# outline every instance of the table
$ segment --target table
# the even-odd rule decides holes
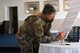
[[[40,43],[39,52],[40,53],[80,53],[80,42],[67,42],[63,43],[54,42],[50,43]],[[68,45],[69,44],[71,45]]]

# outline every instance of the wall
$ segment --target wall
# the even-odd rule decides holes
[[[22,21],[29,15],[31,14],[26,14],[24,10],[24,3],[27,2],[31,2],[35,0],[0,0],[0,13],[1,11],[0,16],[0,21],[6,20],[10,20],[9,19],[5,14],[5,10],[6,11],[8,10],[6,8],[14,6],[18,6],[18,18],[21,22]],[[34,1],[38,1],[42,4],[41,2],[43,1],[40,0],[36,0]],[[40,9],[42,9],[43,7],[44,6],[40,5]],[[41,11],[42,10],[40,10],[40,11]]]
[[[35,0],[0,0],[0,22],[2,22],[4,20],[9,20],[9,18],[10,17],[6,16],[8,11],[7,8],[13,6],[18,6],[18,15],[19,25],[20,27],[21,23],[23,23],[23,21],[26,17],[30,15],[31,14],[26,14],[24,10],[24,3],[26,2],[30,2]],[[53,23],[52,22],[52,26],[51,30],[58,30],[58,29],[61,25],[64,19],[67,14],[68,11],[64,11],[63,6],[63,0],[59,0],[59,12],[56,13],[55,19]],[[43,7],[43,1],[47,1],[45,0],[36,0],[34,1],[39,1],[40,6],[39,4],[40,8],[39,6],[40,9],[40,13],[42,11]],[[76,20],[74,25],[79,25],[80,26],[79,22],[80,20],[80,15],[79,17],[80,13],[79,12],[79,14]]]

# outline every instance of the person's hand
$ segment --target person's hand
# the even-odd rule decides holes
[[[57,39],[58,41],[62,41],[63,40],[65,36],[65,32],[58,32]]]
[[[53,37],[51,36],[42,36],[40,42],[43,43],[49,43],[53,41]]]

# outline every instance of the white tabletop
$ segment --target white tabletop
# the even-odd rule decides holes
[[[80,51],[80,42],[69,42],[63,43],[53,42],[51,43],[44,43],[46,44],[41,43],[39,49],[39,53],[80,53],[79,49]]]

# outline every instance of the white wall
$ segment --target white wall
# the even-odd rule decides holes
[[[19,20],[23,20],[29,15],[31,14],[26,14],[24,10],[24,3],[26,2],[39,1],[40,6],[39,4],[40,12],[41,12],[43,8],[43,1],[48,1],[46,0],[0,0],[0,21],[2,21],[6,19],[5,12],[5,8],[7,7],[14,6],[18,6],[18,16]],[[67,11],[64,11],[63,6],[63,0],[59,0],[59,12],[56,13],[56,15],[55,19],[64,19],[67,13]],[[78,17],[80,17],[79,15]],[[8,17],[7,19],[9,19]]]
[[[23,20],[29,15],[31,14],[26,14],[24,10],[24,3],[27,2],[31,2],[35,0],[0,0],[0,21],[2,21],[6,19],[5,14],[5,8],[8,7],[14,6],[18,6],[18,19],[22,21]],[[43,0],[36,0],[34,1],[39,1],[40,4],[41,2],[40,7],[40,12],[43,7],[42,3],[43,5]],[[7,20],[9,19],[8,17]]]
[[[43,8],[43,1],[48,1],[46,0],[0,0],[0,21],[4,20],[6,18],[5,15],[5,7],[14,6],[18,6],[18,14],[19,20],[23,20],[29,15],[31,14],[26,14],[24,11],[24,3],[26,2],[39,1],[40,7],[39,5],[40,11],[41,12]],[[64,11],[63,7],[64,3],[63,5],[63,0],[59,0],[59,12],[56,13],[56,15],[55,19],[64,19],[68,11]],[[79,18],[80,16],[80,12],[78,16],[77,18]],[[9,19],[8,17],[7,19]]]
[[[2,22],[4,20],[9,20],[9,17],[6,16],[7,13],[4,12],[8,10],[6,9],[11,6],[18,6],[18,20],[20,21],[22,21],[29,15],[31,14],[26,14],[24,10],[24,3],[26,2],[39,1],[40,6],[39,4],[40,12],[41,12],[43,8],[43,1],[47,1],[45,0],[0,0],[0,22]],[[59,0],[59,12],[56,13],[55,21],[52,23],[52,27],[53,26],[51,30],[55,30],[59,28],[62,22],[67,14],[68,11],[64,11],[63,6],[63,0]],[[78,17],[77,21],[78,21],[80,21],[80,12],[78,16],[77,19]],[[74,24],[78,23],[77,26],[78,24],[79,26],[79,22],[75,22],[77,23]],[[19,21],[19,26],[21,24]]]

